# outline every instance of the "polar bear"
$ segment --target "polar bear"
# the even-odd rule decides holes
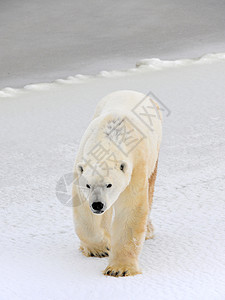
[[[157,167],[162,131],[162,116],[158,104],[147,96],[135,91],[116,91],[103,98],[97,106],[93,119],[82,137],[75,163],[75,182],[73,186],[73,198],[75,230],[80,240],[80,249],[85,256],[91,256],[102,257],[109,256],[109,263],[102,274],[116,277],[133,275],[141,273],[138,260],[144,240],[153,237],[153,227],[148,217],[150,213],[157,171]]]

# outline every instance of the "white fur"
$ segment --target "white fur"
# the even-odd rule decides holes
[[[110,255],[110,262],[118,262],[118,270],[126,266],[129,270],[128,274],[133,275],[139,272],[137,257],[140,252],[144,237],[143,232],[147,225],[148,205],[148,182],[155,168],[158,157],[161,140],[161,114],[156,103],[154,102],[155,109],[150,110],[152,126],[151,130],[143,121],[143,114],[139,118],[133,109],[145,99],[145,108],[152,103],[144,94],[132,91],[117,91],[105,97],[99,102],[93,119],[86,131],[81,141],[76,160],[75,175],[79,177],[79,186],[74,186],[73,194],[75,207],[74,211],[76,231],[81,240],[81,248],[84,254],[93,253],[98,253],[113,244],[115,248]],[[92,204],[97,201],[104,204],[104,215],[94,215],[91,210]],[[115,207],[115,222],[121,224],[113,224],[114,229],[110,230],[111,223],[112,207]],[[117,258],[122,243],[127,244],[124,251],[124,259]],[[101,159],[93,156],[93,150],[104,149]],[[131,249],[136,253],[136,257],[127,262],[126,256],[132,256]],[[113,230],[121,230],[121,234],[114,238]],[[139,214],[135,215],[134,209],[140,210],[142,206],[141,219]],[[135,233],[139,225],[141,233]],[[127,232],[127,228],[134,233]]]

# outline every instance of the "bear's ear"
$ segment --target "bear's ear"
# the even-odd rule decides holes
[[[120,169],[124,174],[126,172],[128,167],[127,163],[123,161],[123,162],[120,163]]]
[[[84,167],[82,163],[78,163],[76,167],[79,174],[82,174],[84,170]]]

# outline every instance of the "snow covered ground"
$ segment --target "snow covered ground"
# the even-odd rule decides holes
[[[143,61],[139,68],[123,72],[104,72],[94,77],[73,77],[50,84],[30,85],[21,90],[5,89],[0,92],[0,225],[1,230],[0,249],[0,299],[68,299],[197,299],[225,299],[225,218],[224,179],[225,161],[224,157],[225,149],[225,102],[225,54],[207,56],[199,60],[192,60],[169,62],[154,60]],[[55,186],[61,176],[72,171],[75,157],[79,141],[90,120],[99,99],[106,94],[119,89],[132,89],[146,93],[151,91],[172,111],[169,117],[164,114],[163,137],[152,217],[156,232],[155,239],[146,241],[140,258],[143,274],[135,277],[121,278],[104,277],[101,272],[107,264],[107,258],[86,258],[78,251],[79,241],[74,232],[72,218],[72,208],[64,206],[55,196]]]

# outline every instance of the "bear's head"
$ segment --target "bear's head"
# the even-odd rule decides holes
[[[89,201],[89,206],[91,210],[94,214],[102,214],[112,206],[121,194],[129,184],[131,178],[132,170],[132,165],[130,161],[119,160],[121,161],[113,161],[105,163],[97,163],[93,165],[88,162],[81,162],[76,165],[77,172],[79,176],[79,184],[78,188],[87,201]]]

